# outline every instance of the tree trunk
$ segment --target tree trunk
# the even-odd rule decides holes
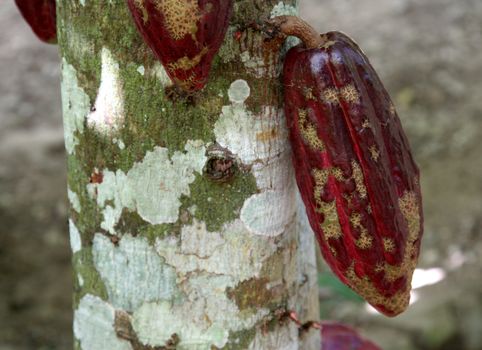
[[[319,336],[315,330],[301,335],[295,325],[280,316],[284,310],[294,310],[305,320],[318,318],[314,240],[303,210],[299,211],[280,93],[280,53],[278,47],[264,43],[263,38],[247,26],[253,19],[296,12],[296,0],[274,1],[238,0],[225,43],[215,61],[208,86],[191,101],[169,99],[164,92],[171,81],[136,31],[124,0],[58,0],[58,25],[62,64],[62,93],[66,148],[68,155],[68,192],[71,205],[70,233],[75,276],[74,307],[74,331],[77,349],[320,349]]]

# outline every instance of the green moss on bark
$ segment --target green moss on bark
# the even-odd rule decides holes
[[[106,288],[98,271],[96,270],[93,259],[92,250],[89,246],[85,248],[73,255],[73,267],[76,274],[74,277],[74,309],[76,309],[83,296],[90,294],[98,297],[104,300],[108,301],[108,296]],[[82,281],[82,286],[79,281],[79,275]]]

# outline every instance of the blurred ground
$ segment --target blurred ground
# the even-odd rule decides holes
[[[393,96],[422,172],[426,224],[420,268],[429,270],[419,280],[426,283],[435,276],[445,277],[441,282],[415,290],[418,299],[403,316],[391,320],[367,312],[365,306],[331,283],[322,282],[323,318],[342,320],[356,326],[387,350],[482,349],[482,242],[479,238],[482,233],[482,100],[482,2],[478,0],[302,0],[302,14],[321,31],[340,30],[353,36],[370,58]],[[71,349],[71,277],[67,227],[65,160],[60,110],[59,81],[59,62],[56,47],[38,42],[17,13],[12,1],[3,0],[0,10],[0,350],[41,349]]]

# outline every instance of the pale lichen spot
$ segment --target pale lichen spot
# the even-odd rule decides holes
[[[248,84],[245,80],[241,79],[235,80],[237,81],[232,82],[228,91],[228,95],[229,99],[232,103],[239,104],[240,104],[244,103],[249,96],[250,96],[251,90]]]
[[[185,152],[175,151],[171,158],[167,148],[155,147],[152,151],[147,152],[143,160],[137,163],[126,173],[119,170],[114,173],[106,170],[103,174],[103,183],[88,185],[97,189],[97,204],[103,209],[104,219],[100,226],[112,234],[116,234],[115,225],[120,218],[123,208],[135,211],[146,221],[152,224],[174,223],[178,220],[181,203],[181,195],[190,196],[190,190],[189,186],[195,179],[195,172],[201,174],[206,161],[206,149],[202,141],[188,141],[185,147]]]
[[[75,148],[79,143],[76,133],[82,133],[84,129],[84,125],[85,119],[89,113],[91,108],[89,96],[85,92],[79,85],[75,68],[67,62],[64,57],[62,64],[62,79],[61,83],[62,103],[62,111],[64,127],[64,134],[65,146],[68,154],[74,154]]]
[[[230,105],[222,107],[222,112],[215,124],[214,129],[216,140],[221,146],[227,149],[238,157],[246,165],[270,158],[277,157],[289,149],[286,141],[287,135],[287,131],[282,111],[274,107],[263,107],[260,114],[255,114],[248,110],[246,105],[242,102],[250,95],[248,84],[242,81],[237,81],[229,91],[230,99],[234,100]],[[263,134],[266,132],[272,133],[273,137],[268,140],[258,139],[258,134]]]
[[[177,345],[175,349],[205,349],[222,348],[227,344],[230,330],[226,324],[210,319],[206,314],[204,320],[200,321],[193,321],[193,313],[202,315],[203,309],[207,307],[205,297],[197,296],[193,293],[189,302],[181,303],[174,303],[170,301],[162,300],[154,303],[145,303],[138,309],[134,313],[132,317],[132,325],[141,343],[152,348],[164,348],[171,338],[173,334],[177,335],[180,341]],[[214,305],[211,300],[211,306],[213,309],[222,308],[223,312],[217,312],[221,315],[226,313],[225,306],[220,299],[218,305]],[[186,322],[187,318],[192,321]]]
[[[73,255],[74,254],[80,251],[82,247],[81,238],[80,233],[72,220],[70,218],[69,223],[70,244]]]
[[[76,192],[72,191],[69,187],[67,191],[69,201],[72,208],[78,213],[82,212],[81,211],[81,206],[79,198]]]
[[[159,81],[164,87],[172,86],[174,84],[173,83],[166,70],[163,65],[156,61],[151,70],[152,73]]]
[[[258,78],[264,78],[269,75],[270,69],[267,67],[263,57],[255,54],[254,52],[253,56],[248,50],[242,52],[239,56],[247,71],[251,74]]]
[[[195,273],[200,273],[204,275],[218,275],[233,276],[237,281],[248,279],[259,274],[264,265],[264,261],[274,254],[278,248],[274,240],[258,235],[253,235],[239,218],[231,222],[225,224],[220,232],[208,232],[205,223],[194,220],[193,225],[186,225],[182,227],[180,236],[176,235],[156,239],[155,248],[160,257],[170,266],[174,267],[179,276],[191,275]]]
[[[117,335],[114,327],[115,319],[115,308],[95,295],[87,294],[80,301],[78,307],[74,313],[73,329],[75,338],[79,341],[82,349],[97,350],[133,350],[129,341],[120,339]]]
[[[296,209],[293,191],[265,191],[261,193],[253,195],[245,201],[241,211],[240,218],[251,232],[258,235],[273,237],[282,234],[285,230],[287,226],[293,219]]]
[[[288,15],[287,16],[291,15],[294,16],[298,15],[298,11],[297,7],[286,4],[282,1],[280,1],[275,5],[271,11],[270,15],[270,19],[278,16]]]
[[[145,72],[145,67],[142,65],[141,65],[137,68],[137,72],[141,75],[144,76]]]
[[[123,236],[116,247],[108,237],[97,233],[93,240],[92,252],[95,266],[105,284],[110,301],[114,307],[129,311],[133,311],[145,302],[163,299],[170,299],[177,295],[176,272],[171,266],[165,264],[161,258],[145,238],[128,235]]]

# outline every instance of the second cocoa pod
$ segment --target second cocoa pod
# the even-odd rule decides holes
[[[56,27],[56,5],[55,0],[14,0],[22,15],[38,38],[43,41],[49,43],[56,43],[57,36]]]
[[[176,85],[187,92],[194,92],[202,89],[207,84],[213,58],[217,53],[222,43],[227,30],[232,11],[233,0],[128,0],[128,5],[137,27],[143,38],[166,69],[167,73]]]

